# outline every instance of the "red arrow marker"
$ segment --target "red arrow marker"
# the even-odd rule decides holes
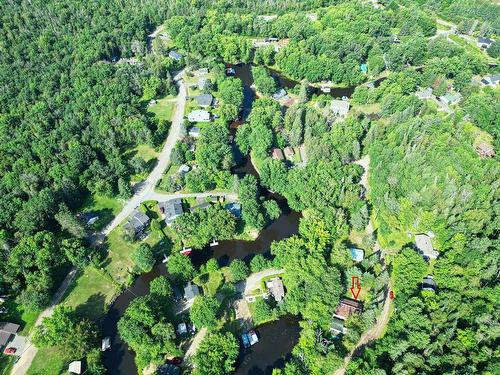
[[[360,293],[361,289],[358,276],[352,276],[352,285],[350,289],[354,299],[357,300],[358,297]]]

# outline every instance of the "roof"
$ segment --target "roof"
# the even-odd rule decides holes
[[[349,111],[350,105],[348,101],[347,100],[343,100],[333,99],[330,106],[331,110],[335,113],[341,114],[345,114]]]
[[[453,94],[449,92],[448,92],[439,98],[446,101],[450,103],[453,103],[461,99],[461,95],[457,93],[458,94]]]
[[[164,216],[166,224],[169,224],[175,220],[179,216],[183,214],[182,201],[179,197],[175,199],[172,199],[167,201],[159,202],[158,204],[160,211]]]
[[[354,300],[347,298],[343,298],[337,308],[335,315],[337,317],[344,320],[349,316],[355,313],[361,313],[363,305],[364,304],[360,301]]]
[[[200,77],[198,80],[198,81],[197,85],[200,90],[202,90],[205,86],[207,82],[207,78],[205,77]]]
[[[364,250],[357,248],[350,248],[349,250],[352,258],[354,261],[359,262],[363,260],[364,258]]]
[[[159,375],[176,375],[180,374],[180,368],[172,364],[165,364],[158,367],[157,370],[156,374]]]
[[[416,235],[415,236],[415,243],[417,248],[421,253],[423,256],[431,259],[435,259],[440,254],[435,250],[434,250],[429,236],[425,234],[418,234]]]
[[[68,372],[75,374],[81,374],[82,372],[82,362],[80,361],[74,361],[70,363],[68,368]]]
[[[284,151],[285,155],[289,156],[293,156],[295,153],[292,147],[288,146],[284,148]]]
[[[476,150],[478,154],[482,157],[491,157],[495,155],[495,153],[494,149],[492,145],[486,142],[482,142],[476,145]]]
[[[276,277],[266,282],[266,285],[269,290],[270,293],[277,302],[281,302],[283,299],[285,295],[284,286],[282,281],[280,277]]]
[[[241,204],[239,203],[230,203],[225,205],[225,209],[227,210],[237,218],[239,218],[241,215]]]
[[[190,283],[184,288],[184,296],[186,300],[190,300],[194,298],[200,294],[198,286],[194,284]]]
[[[188,114],[188,120],[191,122],[209,122],[210,120],[210,114],[208,111],[204,110],[194,110]]]
[[[330,327],[330,330],[336,332],[336,333],[340,333],[344,332],[344,321],[341,319],[337,317],[333,317]]]
[[[178,172],[179,173],[180,173],[184,174],[188,172],[189,172],[190,168],[188,165],[184,164],[183,164],[179,167]]]
[[[0,322],[0,347],[5,346],[10,340],[11,336],[15,334],[18,330],[20,326],[17,324],[6,322]]]
[[[178,324],[177,329],[177,333],[180,335],[186,333],[187,333],[187,327],[186,323],[182,322]]]
[[[360,69],[363,73],[367,73],[368,69],[368,68],[367,64],[362,64],[360,65]]]
[[[272,96],[272,99],[277,100],[284,98],[287,94],[286,90],[282,88],[279,89],[279,90],[275,92]]]
[[[479,37],[478,40],[479,43],[490,44],[494,42],[495,41],[489,38],[483,37]]]
[[[145,227],[149,224],[150,220],[148,216],[144,213],[140,211],[136,210],[134,210],[130,216],[126,226],[131,227],[136,233],[140,232],[145,229]]]
[[[489,80],[493,83],[498,83],[500,80],[500,74],[496,74],[498,75],[493,75],[489,76]]]
[[[284,156],[282,150],[278,148],[273,148],[272,153],[272,158],[278,160],[283,160],[284,158]]]
[[[423,279],[422,284],[422,290],[429,290],[434,291],[437,286],[436,282],[433,280],[432,276],[427,276]]]
[[[416,92],[415,94],[418,98],[422,99],[429,98],[432,94],[432,88],[428,87],[426,88]]]
[[[189,129],[188,134],[193,137],[195,137],[199,135],[200,133],[200,129],[201,128],[197,127],[194,126]]]
[[[178,60],[182,58],[183,56],[183,55],[173,50],[171,51],[170,51],[168,56],[171,58]]]
[[[196,99],[198,105],[204,107],[211,106],[213,101],[213,96],[210,94],[201,94],[197,96]]]

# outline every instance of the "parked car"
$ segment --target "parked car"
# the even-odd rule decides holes
[[[4,354],[8,355],[12,355],[16,353],[17,349],[12,347],[11,347],[4,349]]]
[[[168,364],[179,365],[183,362],[183,358],[181,357],[173,357],[175,358],[167,359],[166,363]]]

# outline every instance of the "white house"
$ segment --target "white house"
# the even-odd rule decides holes
[[[331,110],[334,114],[339,116],[344,117],[346,116],[350,108],[350,104],[347,100],[343,100],[333,99],[330,106]]]
[[[211,121],[209,112],[205,110],[194,110],[188,114],[188,121],[193,122],[209,122]]]

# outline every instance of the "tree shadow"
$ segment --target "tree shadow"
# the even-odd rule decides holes
[[[85,303],[81,304],[75,308],[75,315],[80,318],[86,318],[96,322],[102,318],[106,312],[105,296],[101,293],[97,293],[90,296]]]

